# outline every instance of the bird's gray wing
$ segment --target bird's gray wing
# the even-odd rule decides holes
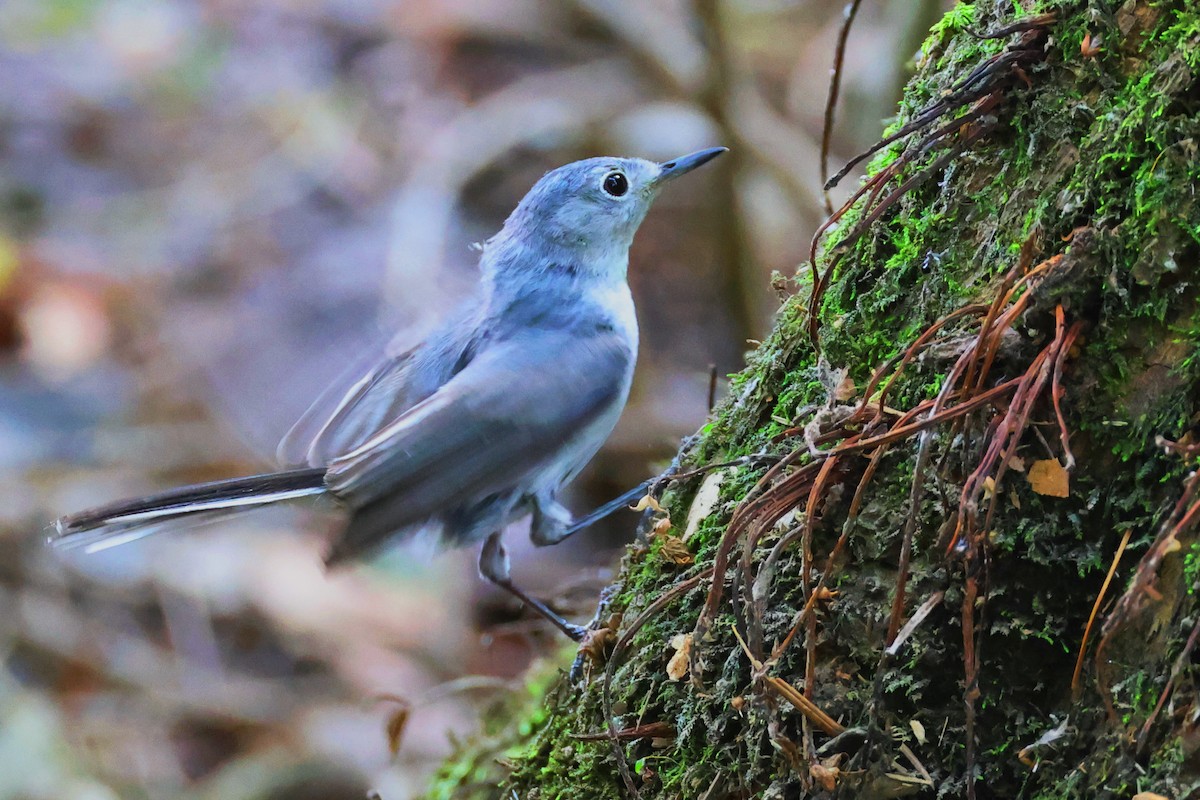
[[[405,383],[405,373],[409,367],[414,348],[393,356],[375,355],[364,363],[357,364],[321,394],[281,440],[276,453],[278,462],[287,466],[322,466],[337,454],[347,451],[360,444],[384,423],[398,393]],[[384,394],[388,396],[387,402],[382,401]]]
[[[422,341],[413,345],[410,337],[398,338],[327,389],[284,437],[277,450],[277,458],[283,465],[320,467],[363,444],[383,427],[432,393],[453,376],[469,356],[477,330],[480,307],[477,297],[462,305]]]
[[[570,471],[576,464],[556,465],[556,458],[588,458],[594,450],[578,446],[580,436],[606,437],[608,430],[588,430],[601,420],[613,421],[625,399],[634,356],[628,341],[605,325],[590,324],[570,330],[532,330],[483,348],[460,373],[360,446],[329,464],[326,485],[353,508],[385,503],[396,528],[488,495],[524,488],[539,472]],[[372,542],[355,542],[353,548],[369,547]]]

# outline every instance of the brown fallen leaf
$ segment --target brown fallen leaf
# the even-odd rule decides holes
[[[831,590],[827,587],[821,586],[816,589],[814,593],[816,597],[816,602],[827,603],[831,603],[837,598],[840,593],[838,590]]]
[[[1063,467],[1057,459],[1046,459],[1033,462],[1028,472],[1027,479],[1034,492],[1040,495],[1064,498],[1069,496],[1069,474]]]
[[[1140,792],[1133,796],[1132,800],[1169,800],[1167,797],[1153,792]]]
[[[692,634],[677,634],[671,641],[671,645],[676,651],[668,663],[667,668],[668,677],[673,681],[678,681],[688,674],[689,668],[689,659],[692,640]]]
[[[694,556],[686,544],[678,537],[668,535],[663,537],[663,539],[661,551],[664,557],[672,563],[679,566],[686,566],[694,563]]]
[[[853,379],[846,375],[837,386],[834,392],[834,399],[839,402],[845,402],[855,397],[857,392],[857,388]]]
[[[657,499],[650,494],[645,494],[634,506],[630,506],[630,510],[640,512],[650,508],[659,513],[666,513],[666,511],[660,504]]]
[[[607,623],[602,627],[590,630],[585,635],[579,646],[579,651],[587,660],[587,665],[604,665],[617,639],[617,630],[621,621],[621,614],[617,613],[611,616]]]
[[[812,763],[809,769],[811,777],[826,791],[831,792],[835,790],[840,773],[840,769],[835,766],[828,766],[822,763]]]

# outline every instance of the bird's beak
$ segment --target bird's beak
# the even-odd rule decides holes
[[[660,185],[701,166],[728,151],[728,147],[715,147],[699,151],[674,159],[659,164],[660,172],[653,182],[656,185]]]

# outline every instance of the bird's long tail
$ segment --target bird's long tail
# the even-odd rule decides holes
[[[90,553],[150,535],[166,527],[210,520],[239,511],[303,497],[324,494],[324,469],[308,468],[246,477],[182,487],[142,498],[122,501],[60,518],[54,523],[49,542],[60,548],[82,548]]]

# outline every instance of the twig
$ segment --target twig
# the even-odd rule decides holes
[[[756,658],[751,652],[745,641],[734,626],[733,631],[735,637],[751,664],[755,679],[766,683],[772,690],[799,710],[804,716],[815,724],[828,735],[833,736],[843,733],[846,729],[809,699],[805,693],[801,693],[785,680],[765,674],[770,664],[765,664]]]
[[[823,189],[824,208],[827,216],[834,213],[829,193],[829,180],[828,163],[835,118],[835,112],[839,96],[846,48],[850,31],[862,0],[852,0],[844,8],[844,21],[839,32],[824,115],[820,160],[820,178]]]
[[[1081,642],[1071,682],[1071,689],[1074,697],[1078,697],[1079,681],[1081,673],[1087,644],[1094,622],[1103,603],[1104,598],[1132,533],[1132,529],[1127,529],[1123,535],[1090,613]]]
[[[906,641],[925,619],[942,601],[944,597],[944,591],[939,590],[924,601],[917,609],[905,625],[901,628],[892,642],[888,646],[885,651],[888,656],[896,656]]]

